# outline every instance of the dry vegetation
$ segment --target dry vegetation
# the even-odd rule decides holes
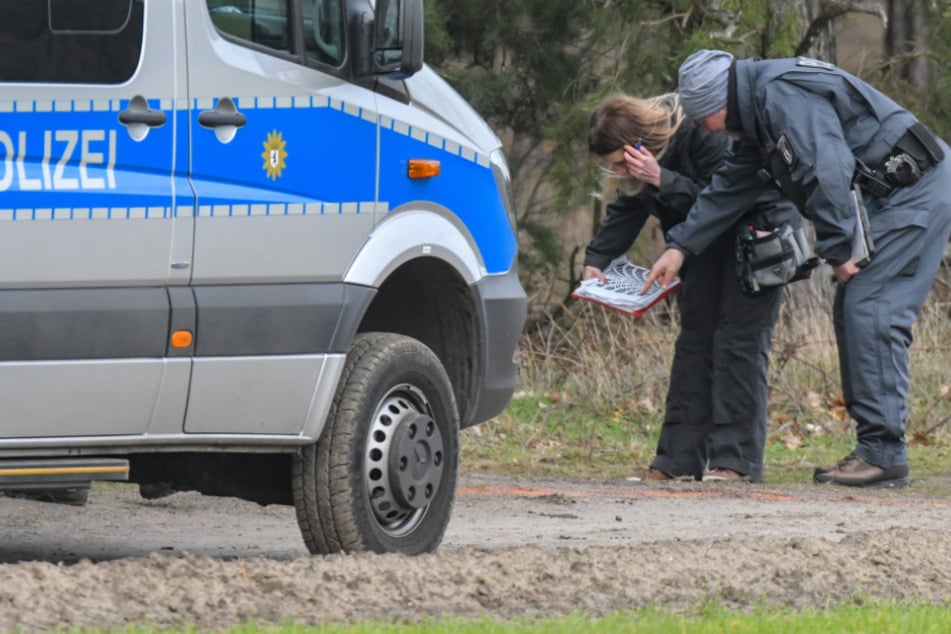
[[[640,417],[647,425],[660,423],[674,343],[679,327],[675,303],[656,307],[640,320],[578,301],[567,306],[563,319],[552,320],[524,337],[520,352],[521,395],[543,395],[550,401],[569,403],[597,418]],[[770,375],[771,394],[769,412],[771,437],[781,436],[791,446],[808,435],[846,436],[853,430],[842,401],[831,315],[833,288],[830,269],[821,266],[809,281],[788,286],[780,320],[774,333]],[[951,434],[951,375],[948,371],[951,345],[948,335],[951,324],[951,269],[945,266],[915,328],[915,341],[911,349],[912,376],[911,411],[907,424],[911,441],[925,443],[935,436]]]

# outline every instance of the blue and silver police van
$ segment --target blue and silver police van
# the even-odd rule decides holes
[[[373,551],[414,554],[437,549],[450,518],[458,470],[460,430],[502,412],[515,388],[514,353],[525,317],[526,297],[518,279],[508,171],[499,140],[464,100],[422,62],[422,0],[45,0],[0,3],[0,411],[0,490],[6,495],[82,504],[94,480],[127,481],[149,499],[184,490],[294,506],[305,544],[314,553]]]

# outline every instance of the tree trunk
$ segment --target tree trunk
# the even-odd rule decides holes
[[[885,51],[887,56],[893,63],[896,76],[916,88],[922,88],[928,85],[932,73],[924,53],[922,45],[927,41],[927,0],[888,0],[887,5],[888,25],[885,38]]]
[[[796,51],[797,55],[801,55],[833,63],[837,61],[836,41],[833,29],[834,17],[827,12],[827,3],[817,0],[802,0],[798,3],[801,21],[805,28],[805,32]]]

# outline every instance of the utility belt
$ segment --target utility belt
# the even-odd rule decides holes
[[[788,283],[809,278],[819,261],[813,254],[803,227],[794,228],[787,223],[782,226],[768,231],[759,230],[752,226],[746,226],[741,229],[736,240],[736,270],[742,290],[748,294],[755,294],[766,288],[784,285]]]
[[[881,198],[887,197],[897,189],[915,184],[927,170],[936,165],[944,158],[944,153],[934,134],[922,123],[916,121],[903,135],[880,164],[870,166],[856,158],[856,166],[853,178],[853,184],[857,185],[862,191]]]

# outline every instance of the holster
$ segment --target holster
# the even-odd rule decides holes
[[[921,123],[917,122],[906,130],[880,165],[870,166],[857,158],[853,180],[853,184],[858,186],[864,191],[876,197],[886,197],[898,188],[915,184],[926,171],[944,159],[944,153],[933,132]]]

